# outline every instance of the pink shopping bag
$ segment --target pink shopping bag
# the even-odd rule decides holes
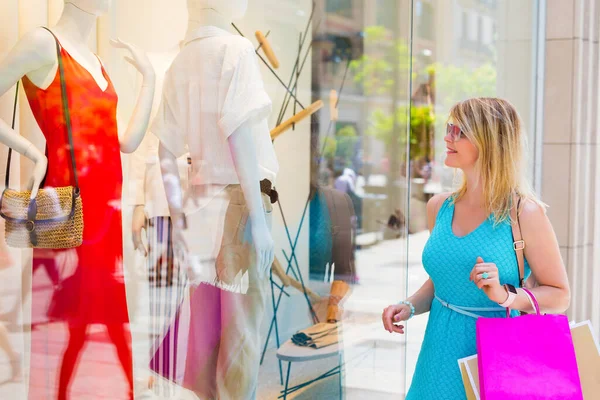
[[[511,400],[515,399],[540,400],[582,400],[583,398],[573,342],[567,317],[563,315],[541,315],[537,301],[530,291],[524,289],[536,307],[536,315],[527,315],[514,318],[481,318],[477,320],[476,330],[481,400]]]

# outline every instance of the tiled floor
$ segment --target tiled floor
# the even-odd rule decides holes
[[[415,291],[426,278],[420,260],[423,247],[428,237],[427,231],[410,236],[409,247],[405,238],[385,241],[367,249],[357,252],[357,268],[361,283],[355,286],[350,297],[345,306],[347,320],[364,324],[375,323],[378,329],[370,330],[362,346],[345,349],[347,360],[356,357],[357,361],[348,363],[345,370],[343,382],[345,399],[403,399],[406,386],[412,377],[412,373],[418,354],[426,323],[426,317],[417,317],[409,324],[406,337],[389,334],[380,327],[381,313],[384,307],[407,296],[407,283],[409,292]],[[273,349],[266,356],[267,363],[261,368],[259,398],[263,400],[277,399],[282,388],[279,382],[279,373]],[[308,387],[298,393],[288,397],[296,400],[313,399],[339,399],[338,377],[332,377]],[[292,379],[295,384],[312,379],[336,365],[336,359],[293,365]],[[410,274],[407,281],[407,265]]]

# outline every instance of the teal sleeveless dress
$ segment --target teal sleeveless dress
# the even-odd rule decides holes
[[[476,354],[476,317],[506,317],[506,312],[497,304],[492,301],[468,278],[479,256],[486,262],[495,263],[498,267],[501,285],[508,283],[518,287],[519,281],[518,265],[513,247],[512,230],[509,221],[495,226],[491,216],[472,232],[462,237],[457,237],[452,230],[452,223],[454,212],[453,196],[450,196],[443,204],[438,212],[434,228],[423,252],[422,262],[435,287],[435,297],[432,303],[425,335],[413,378],[406,400],[464,400],[466,396],[457,360]],[[525,260],[525,277],[529,276],[530,270]]]

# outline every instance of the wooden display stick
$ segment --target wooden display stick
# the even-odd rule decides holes
[[[330,93],[330,110],[331,120],[333,121],[337,121],[339,117],[337,106],[338,96],[336,90],[332,89]]]
[[[271,268],[272,268],[273,273],[278,276],[284,287],[289,287],[291,283],[290,281],[291,279],[285,272],[278,259],[275,257]]]
[[[271,64],[274,69],[278,69],[279,65],[279,62],[268,40],[264,34],[260,31],[256,31],[255,34],[256,38],[258,41],[267,58]]]
[[[298,123],[304,119],[310,116],[323,107],[323,100],[318,100],[306,108],[295,115],[278,126],[271,130],[271,139],[273,140],[280,135],[292,127],[292,125]]]
[[[301,283],[287,275],[284,271],[282,266],[277,258],[275,258],[271,267],[273,272],[281,281],[284,287],[288,287],[291,286],[299,291],[299,292],[304,293],[304,289],[313,303],[321,300],[321,297],[315,293],[307,287],[303,287]]]
[[[332,284],[330,294],[326,320],[330,323],[334,323],[340,321],[342,318],[343,313],[342,304],[346,299],[350,291],[350,287],[346,282],[342,281],[334,281]]]

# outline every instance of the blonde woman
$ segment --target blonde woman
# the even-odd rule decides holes
[[[525,277],[533,274],[538,286],[532,289],[545,313],[562,313],[568,308],[570,301],[569,285],[556,237],[543,205],[531,190],[525,179],[522,123],[516,109],[505,100],[493,98],[475,98],[458,103],[451,109],[445,140],[447,147],[446,166],[462,170],[464,182],[456,192],[436,195],[428,203],[427,208],[430,237],[424,249],[422,259],[429,278],[417,292],[406,300],[386,308],[382,316],[385,329],[391,333],[404,333],[404,326],[397,324],[419,314],[430,313],[426,332],[407,400],[466,399],[457,360],[476,353],[475,327],[477,317],[503,317],[506,306],[515,311],[532,311],[528,298],[519,287],[519,271],[514,249],[511,222],[511,208],[519,203],[519,222],[525,246]]]

